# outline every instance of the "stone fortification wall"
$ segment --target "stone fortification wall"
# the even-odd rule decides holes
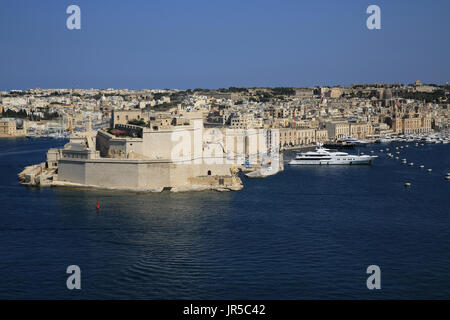
[[[217,176],[232,177],[231,171],[232,165],[228,164],[177,164],[166,162],[161,162],[140,160],[100,159],[93,160],[59,160],[58,181],[93,186],[111,188],[128,188],[133,189],[138,188],[153,189],[157,190],[163,188],[190,187],[195,180],[191,178],[205,176]],[[212,185],[211,181],[207,180],[203,180],[208,186]],[[216,184],[219,185],[219,179]]]

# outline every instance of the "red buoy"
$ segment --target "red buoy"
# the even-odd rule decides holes
[[[96,210],[99,210],[100,209],[99,202],[97,199]]]

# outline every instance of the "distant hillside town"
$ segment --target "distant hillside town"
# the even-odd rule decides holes
[[[388,134],[400,134],[421,133],[441,130],[449,127],[448,109],[450,85],[424,84],[417,80],[414,84],[355,84],[351,86],[296,88],[247,88],[231,87],[227,89],[161,90],[97,89],[45,89],[13,90],[9,92],[0,92],[0,137],[24,136],[35,137],[47,136],[56,137],[73,132],[84,131],[88,123],[95,128],[109,127],[110,131],[118,125],[128,124],[151,128],[156,123],[160,126],[180,123],[180,115],[194,112],[201,115],[205,127],[240,129],[280,129],[280,148],[311,145],[317,142],[331,141],[347,136],[359,139],[374,138]]]

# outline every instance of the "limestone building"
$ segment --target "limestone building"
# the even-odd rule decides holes
[[[4,118],[0,118],[0,137],[12,137],[25,136],[26,134],[26,122],[22,119]]]
[[[179,191],[212,189],[224,191],[242,189],[241,179],[236,175],[238,168],[246,164],[261,165],[263,157],[276,150],[271,145],[279,146],[277,134],[261,129],[250,129],[204,128],[201,114],[193,115],[175,117],[167,123],[150,119],[150,126],[145,126],[126,124],[116,124],[114,128],[107,131],[101,130],[97,132],[90,131],[82,134],[73,134],[69,142],[60,150],[50,150],[47,155],[46,170],[52,171],[51,178],[44,180],[54,185],[87,186],[105,188],[150,191],[160,191],[167,189]],[[27,178],[26,169],[22,175],[22,180],[29,181],[35,178]]]
[[[328,138],[333,139],[342,138],[346,136],[350,136],[350,126],[348,122],[346,121],[341,121],[337,120],[339,121],[330,121],[325,123],[325,127],[328,133]]]

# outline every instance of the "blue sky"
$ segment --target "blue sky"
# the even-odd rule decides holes
[[[450,18],[450,0],[418,1],[394,0],[385,1],[341,0],[277,1],[236,0],[131,0],[127,1],[105,0],[70,1],[60,0],[4,0],[0,9],[0,90],[39,88],[216,88],[234,86],[287,86],[342,85],[367,82],[395,82],[410,83],[417,79],[427,83],[444,83],[450,79]],[[366,7],[375,3],[381,7],[381,30],[367,30],[366,25]],[[81,30],[67,30],[66,25],[66,9],[71,3],[81,7]]]

